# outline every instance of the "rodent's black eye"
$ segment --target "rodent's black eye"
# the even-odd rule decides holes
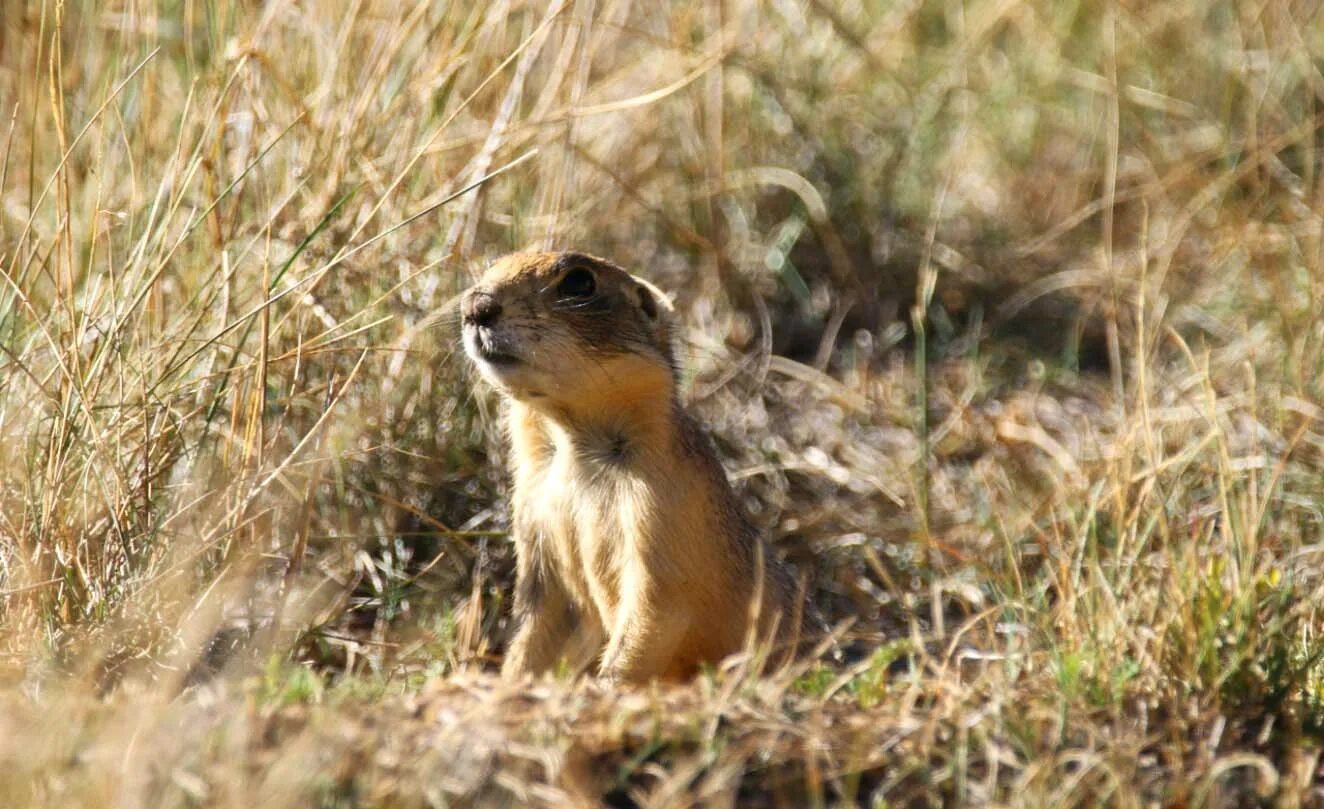
[[[559,298],[582,299],[592,297],[596,291],[596,279],[591,271],[580,268],[575,268],[566,273],[557,285],[556,290]]]

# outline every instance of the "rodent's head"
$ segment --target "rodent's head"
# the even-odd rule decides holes
[[[538,409],[574,417],[647,403],[673,393],[675,376],[671,337],[672,304],[659,290],[608,261],[575,252],[531,252],[508,255],[496,261],[460,299],[465,350],[484,377],[505,394]]]

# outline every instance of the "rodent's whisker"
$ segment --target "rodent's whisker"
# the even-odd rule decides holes
[[[462,316],[457,312],[443,312],[439,313],[435,313],[429,316],[426,321],[428,325],[433,326],[441,325],[448,326],[459,325],[462,321]]]
[[[462,302],[465,294],[461,293],[452,296],[435,308],[435,312],[440,313],[453,314],[458,317],[460,316]]]

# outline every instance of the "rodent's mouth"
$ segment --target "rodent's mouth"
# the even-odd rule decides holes
[[[508,353],[481,347],[479,349],[479,356],[486,362],[495,366],[508,366],[517,364],[521,362],[520,358]]]
[[[498,347],[501,341],[497,340],[490,330],[478,328],[466,329],[465,339],[467,351],[475,360],[479,360],[491,366],[504,368],[520,364],[522,360],[517,355]]]

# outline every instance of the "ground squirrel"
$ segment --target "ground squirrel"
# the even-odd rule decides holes
[[[772,556],[742,510],[704,433],[681,405],[672,342],[672,307],[664,293],[609,262],[579,253],[517,253],[498,260],[461,299],[464,347],[483,377],[503,393],[512,469],[512,532],[516,546],[515,630],[502,670],[508,677],[568,667],[576,672],[592,669],[611,681],[635,682],[683,677],[757,642],[789,647],[799,635],[802,598],[785,568]]]

